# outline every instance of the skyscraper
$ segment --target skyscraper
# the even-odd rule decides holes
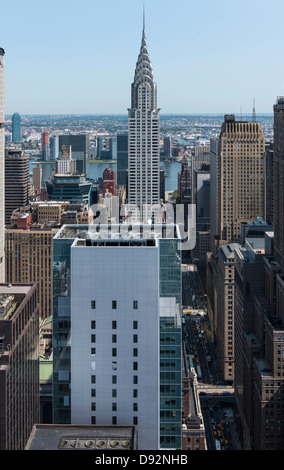
[[[272,224],[274,219],[273,215],[274,213],[273,189],[274,174],[274,170],[273,165],[274,161],[273,142],[268,142],[266,145],[266,214],[267,214],[266,218],[266,222]]]
[[[261,217],[265,220],[266,216],[265,191],[265,141],[261,124],[241,121],[236,121],[234,115],[226,115],[220,134],[218,158],[218,213],[217,234],[221,244],[233,242],[239,242],[241,231],[241,223],[251,221],[255,221],[257,217]]]
[[[72,157],[71,145],[62,145],[62,154],[61,159],[56,160],[57,168],[57,173],[60,174],[75,174],[76,170],[76,162]]]
[[[128,170],[128,133],[127,131],[125,132],[119,132],[117,135],[117,184],[118,186],[122,185],[126,187],[127,189],[128,176],[127,178]]]
[[[106,193],[110,193],[111,194],[116,195],[116,171],[115,171],[110,168],[105,168],[104,172],[103,173],[103,195],[105,196]]]
[[[210,242],[212,254],[208,255],[207,270],[207,288],[208,316],[214,327],[214,332],[218,332],[218,352],[224,376],[228,381],[232,379],[234,374],[233,357],[233,336],[230,324],[226,324],[227,320],[231,322],[234,316],[233,299],[234,254],[229,252],[241,241],[243,224],[255,222],[258,217],[266,219],[265,176],[265,141],[261,124],[256,122],[235,121],[235,115],[226,115],[221,130],[219,139],[210,139],[210,185],[211,191],[210,218]],[[248,256],[255,257],[254,250],[248,250]]]
[[[181,163],[182,167],[181,171],[178,172],[178,190],[181,204],[187,204],[191,202],[191,171],[188,165],[188,161],[186,157],[184,156]]]
[[[46,182],[46,187],[49,200],[58,201],[70,201],[71,203],[84,202],[89,206],[91,205],[92,187],[92,182],[89,181],[83,176],[75,174],[55,174],[52,180]]]
[[[129,138],[128,145],[128,203],[139,208],[141,214],[145,211],[143,215],[144,220],[148,220],[149,216],[148,210],[151,206],[159,203],[160,193],[159,173],[160,167],[159,138],[160,131],[159,116],[160,111],[157,107],[157,89],[153,74],[152,66],[147,47],[145,33],[145,22],[144,20],[141,47],[136,66],[134,80],[131,91],[131,107],[128,111],[128,134]]]
[[[63,226],[54,238],[53,329],[54,358],[53,379],[53,397],[54,423],[121,425],[135,425],[138,429],[138,449],[181,448],[181,259],[179,247],[180,234],[177,226],[150,226],[131,225],[131,236],[129,231],[130,225],[114,226],[114,233],[109,232],[109,225],[69,225]]]
[[[57,135],[52,135],[54,136],[50,136],[50,142],[49,140],[50,148],[50,160],[52,161],[56,161],[59,157],[59,136]]]
[[[10,226],[10,219],[13,211],[18,208],[28,204],[29,188],[29,157],[23,154],[22,150],[18,148],[13,148],[9,149],[6,149],[5,154],[5,224]]]
[[[274,171],[273,191],[274,205],[274,219],[275,227],[273,244],[273,232],[266,232],[265,225],[260,219],[259,230],[254,225],[244,227],[251,236],[245,240],[245,245],[235,251],[235,264],[231,279],[234,275],[234,296],[233,300],[234,308],[234,350],[235,364],[234,379],[235,401],[238,419],[237,425],[241,430],[242,446],[243,450],[282,450],[284,446],[283,413],[284,407],[283,391],[284,371],[284,286],[283,263],[284,254],[283,231],[284,224],[283,211],[284,204],[283,181],[284,173],[283,169],[284,131],[284,97],[278,99],[274,107],[274,155],[273,159]],[[219,304],[217,310],[219,315],[220,309]]]
[[[284,167],[283,163],[284,141],[283,120],[284,122],[284,97],[279,97],[274,107],[274,230],[275,238],[274,249],[275,257],[279,264],[284,268],[284,239],[283,235],[284,225],[284,199],[283,195],[284,181]]]
[[[51,224],[46,223],[31,225],[21,228],[21,223],[25,224],[25,219],[32,218],[31,213],[19,216],[17,227],[10,227],[5,231],[6,251],[6,281],[12,284],[25,283],[38,283],[38,292],[39,314],[40,318],[44,319],[52,314],[52,287],[53,247],[53,238],[57,231]]]
[[[5,275],[4,268],[4,227],[5,213],[4,196],[5,192],[4,185],[4,168],[5,164],[4,161],[5,143],[4,124],[5,120],[4,107],[4,69],[5,71],[4,55],[5,53],[3,48],[0,48],[0,282],[4,282]]]
[[[48,161],[49,159],[49,133],[47,132],[43,132],[42,135],[42,150],[41,148],[42,154],[42,160],[44,161]]]
[[[14,113],[12,117],[12,142],[15,143],[20,143],[21,141],[21,119],[19,113]]]
[[[20,284],[16,286],[0,283],[0,290],[0,450],[24,450],[34,424],[38,423],[40,418],[39,387],[39,356],[38,352],[39,322],[38,293],[36,284]]]
[[[59,159],[62,155],[62,145],[70,145],[72,149],[72,157],[76,162],[76,173],[80,175],[84,174],[84,175],[88,176],[89,170],[89,134],[66,134],[62,135],[59,135]]]
[[[38,163],[37,162],[36,167],[33,168],[33,185],[34,189],[38,194],[41,192],[42,186],[42,168],[40,164]]]

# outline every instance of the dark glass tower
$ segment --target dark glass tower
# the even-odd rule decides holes
[[[19,113],[14,113],[12,117],[12,142],[15,143],[21,143],[21,119]]]
[[[19,148],[14,149],[6,149],[5,154],[5,224],[10,226],[12,212],[16,209],[28,205],[29,187],[29,157],[23,154],[22,150]]]
[[[76,162],[76,173],[79,174],[88,176],[89,168],[89,134],[83,134],[73,135],[67,134],[65,135],[59,135],[59,158],[61,158],[62,146],[65,145],[71,145],[72,153],[72,157]]]

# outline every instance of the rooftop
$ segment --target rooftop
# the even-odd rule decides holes
[[[64,225],[63,226],[56,235],[54,239],[66,238],[67,239],[76,239],[92,241],[106,240],[111,241],[139,241],[154,240],[163,238],[170,239],[180,239],[179,228],[175,225],[168,224],[166,225],[159,224],[155,225],[134,225],[120,224],[104,225],[100,224],[86,225],[81,224],[73,225]]]
[[[98,426],[94,425],[90,426],[86,425],[44,425],[38,424],[34,426],[27,444],[25,450],[104,450],[137,450],[137,432],[135,426]]]
[[[246,245],[255,252],[258,253],[265,253],[265,238],[263,237],[259,237],[261,238],[246,238]]]
[[[0,296],[5,295],[11,295],[20,294],[27,295],[30,289],[33,284],[19,285],[21,284],[0,284]]]
[[[255,358],[255,361],[262,376],[263,377],[269,377],[273,378],[273,374],[271,369],[268,364],[267,361],[261,358]]]
[[[230,244],[222,245],[220,249],[221,254],[225,260],[229,260],[233,261],[235,256],[235,250],[241,248],[241,245],[237,243],[228,243]]]

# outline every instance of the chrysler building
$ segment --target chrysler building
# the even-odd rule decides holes
[[[160,200],[160,157],[159,152],[160,130],[159,115],[160,111],[157,107],[157,87],[154,81],[152,66],[147,47],[145,33],[145,19],[143,25],[142,42],[136,66],[134,80],[131,91],[131,109],[128,110],[128,201],[129,207],[138,207],[141,216],[140,220],[148,221],[152,213],[152,208],[159,204]]]

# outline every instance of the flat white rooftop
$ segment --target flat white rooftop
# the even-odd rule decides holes
[[[111,224],[107,225],[97,224],[85,224],[87,225],[79,224],[70,225],[63,225],[54,238],[55,240],[60,238],[73,239],[98,240],[141,240],[172,239],[180,239],[180,234],[178,226],[174,224],[160,224],[150,225],[130,224],[132,225],[124,224]]]
[[[10,287],[7,285],[0,284],[0,295],[7,295],[22,294],[27,295],[29,291],[32,286],[32,284],[28,285],[16,285],[11,284]]]

